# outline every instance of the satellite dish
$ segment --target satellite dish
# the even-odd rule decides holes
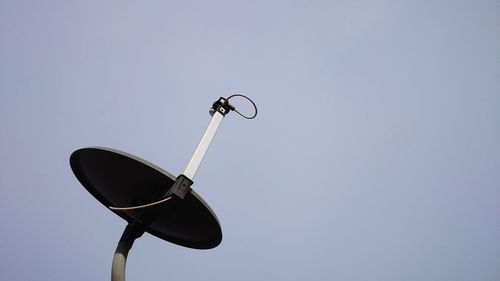
[[[71,166],[76,176],[85,188],[98,200],[105,206],[136,206],[158,201],[164,197],[176,180],[171,174],[145,161],[126,153],[104,148],[84,148],[76,151],[70,157]],[[127,211],[111,210],[130,223],[135,223],[149,233],[160,238],[179,245],[199,249],[208,249],[216,247],[222,241],[222,232],[218,221],[215,215],[208,205],[192,189],[186,195],[184,199],[174,197],[167,202],[149,207]]]
[[[113,149],[101,147],[92,147],[79,149],[73,152],[70,158],[70,165],[75,175],[82,185],[101,203],[128,222],[114,255],[112,270],[112,281],[125,280],[125,266],[127,254],[136,238],[147,232],[157,237],[181,246],[197,249],[210,249],[218,246],[222,240],[222,233],[220,224],[215,214],[208,205],[191,187],[193,183],[193,178],[224,116],[231,111],[235,111],[247,119],[255,118],[257,114],[257,108],[254,102],[242,94],[236,94],[226,98],[219,98],[211,107],[210,112],[212,119],[204,135],[184,172],[177,177],[151,163],[130,154]],[[255,114],[249,117],[241,114],[229,103],[229,99],[237,96],[244,97],[250,101],[255,109]]]

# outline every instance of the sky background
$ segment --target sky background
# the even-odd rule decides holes
[[[260,115],[250,122],[232,113],[224,119],[192,185],[217,214],[223,229],[223,241],[216,249],[199,251],[174,245],[147,234],[136,241],[127,262],[127,280],[357,280],[500,281],[500,1],[364,1],[44,1],[0,1],[0,280],[109,280],[113,253],[125,223],[91,196],[74,177],[69,165],[69,155],[78,148],[102,145],[131,153],[178,175],[184,169],[209,122],[208,107],[219,97],[242,91],[256,101]],[[252,110],[242,99],[232,103],[243,112]]]

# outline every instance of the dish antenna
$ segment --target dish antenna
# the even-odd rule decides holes
[[[235,111],[246,119],[254,119],[257,114],[257,107],[251,99],[241,94],[235,94],[226,98],[222,97],[215,101],[209,111],[212,119],[186,168],[182,174],[176,177],[164,170],[146,161],[127,153],[112,149],[100,147],[83,148],[73,152],[70,157],[70,165],[75,175],[82,185],[100,202],[116,214],[125,219],[128,223],[120,239],[113,258],[111,281],[124,281],[126,261],[128,253],[136,239],[146,232],[165,240],[183,246],[196,249],[210,249],[219,245],[222,240],[222,231],[216,215],[202,198],[192,190],[193,178],[224,116],[231,111]],[[255,112],[253,116],[245,116],[229,103],[230,99],[237,96],[245,98],[253,105]]]

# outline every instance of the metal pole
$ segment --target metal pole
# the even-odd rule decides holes
[[[187,166],[183,174],[188,178],[192,180],[206,152],[221,122],[224,117],[224,115],[217,111],[215,111],[211,121],[204,134],[190,161]]]
[[[128,253],[132,246],[135,240],[141,236],[144,232],[144,229],[141,228],[134,224],[129,223],[126,227],[119,241],[113,258],[112,266],[111,281],[125,281],[125,275],[126,261]]]

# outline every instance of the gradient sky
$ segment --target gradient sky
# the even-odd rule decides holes
[[[225,118],[197,174],[193,188],[211,205],[221,222],[224,237],[220,247],[202,252],[174,245],[147,234],[135,242],[127,264],[127,280],[311,280],[500,281],[500,1],[490,1],[142,1],[0,1],[0,280],[18,281],[35,280],[109,280],[112,256],[125,223],[88,194],[70,171],[69,156],[76,149],[89,146],[104,146],[126,151],[154,163],[176,175],[182,172],[209,122],[208,108],[216,98],[243,91],[259,105],[259,117],[249,122],[232,113]],[[237,99],[234,104],[243,111],[252,109]]]

